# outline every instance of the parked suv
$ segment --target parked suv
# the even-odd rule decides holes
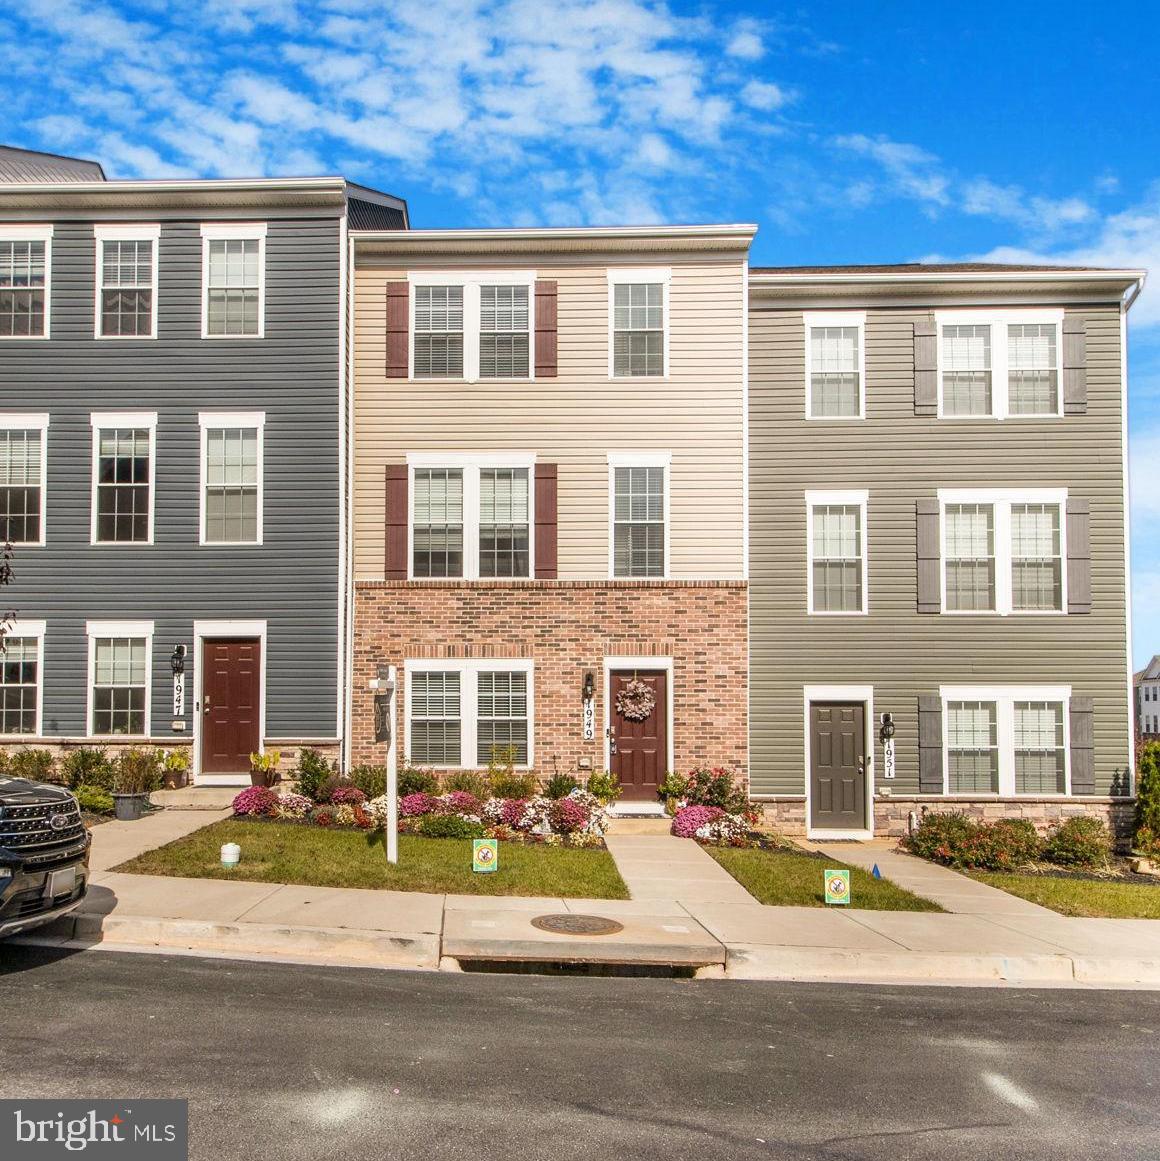
[[[69,792],[58,787],[21,779],[0,778],[0,939],[52,921],[78,907],[87,892],[90,837],[84,825],[77,800]]]

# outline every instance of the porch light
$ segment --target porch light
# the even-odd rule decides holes
[[[174,648],[170,658],[171,669],[174,676],[181,675],[184,671],[184,667],[186,652],[186,646],[183,644],[178,644]]]
[[[595,681],[593,671],[587,671],[584,676],[583,682],[582,693],[584,700],[590,700],[594,698],[595,686]]]
[[[886,712],[881,715],[881,724],[880,735],[883,742],[884,742],[894,737],[896,730],[891,713]]]

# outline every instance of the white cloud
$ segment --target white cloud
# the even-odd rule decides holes
[[[792,93],[777,84],[754,79],[747,82],[741,90],[740,97],[743,103],[757,110],[771,112],[781,108],[792,100]]]
[[[749,61],[759,60],[765,53],[765,48],[757,22],[750,20],[741,20],[737,25],[726,43],[726,53],[730,56]]]
[[[897,191],[904,195],[941,208],[950,204],[949,179],[942,171],[940,158],[917,145],[894,141],[882,135],[871,137],[864,134],[849,134],[836,137],[833,142],[839,148],[875,161],[886,171]]]

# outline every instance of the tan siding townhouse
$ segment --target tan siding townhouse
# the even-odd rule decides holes
[[[514,746],[519,764],[545,776],[607,768],[619,773],[628,800],[653,801],[666,771],[712,762],[745,773],[748,761],[745,530],[745,353],[746,265],[752,226],[686,228],[391,232],[359,237],[354,248],[353,760],[382,760],[373,738],[374,681],[394,693],[394,758],[437,769],[484,767],[496,746]]]
[[[1084,811],[1124,823],[1131,791],[1126,510],[1125,326],[1128,309],[1142,282],[1141,272],[971,265],[770,269],[750,272],[751,792],[781,826],[818,835],[899,834],[924,808],[957,806],[977,815],[1029,817],[1039,823]]]

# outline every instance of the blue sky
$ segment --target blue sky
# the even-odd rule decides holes
[[[0,17],[8,80],[0,123],[0,140],[99,158],[114,177],[338,173],[408,197],[415,226],[730,220],[760,222],[754,263],[785,264],[993,256],[1154,267],[1156,281],[1133,310],[1131,404],[1136,662],[1160,651],[1160,138],[1156,12],[1151,6],[1057,3],[830,0],[826,4],[656,4],[641,0],[427,0],[383,4],[369,0],[204,0],[200,3],[25,0]]]

